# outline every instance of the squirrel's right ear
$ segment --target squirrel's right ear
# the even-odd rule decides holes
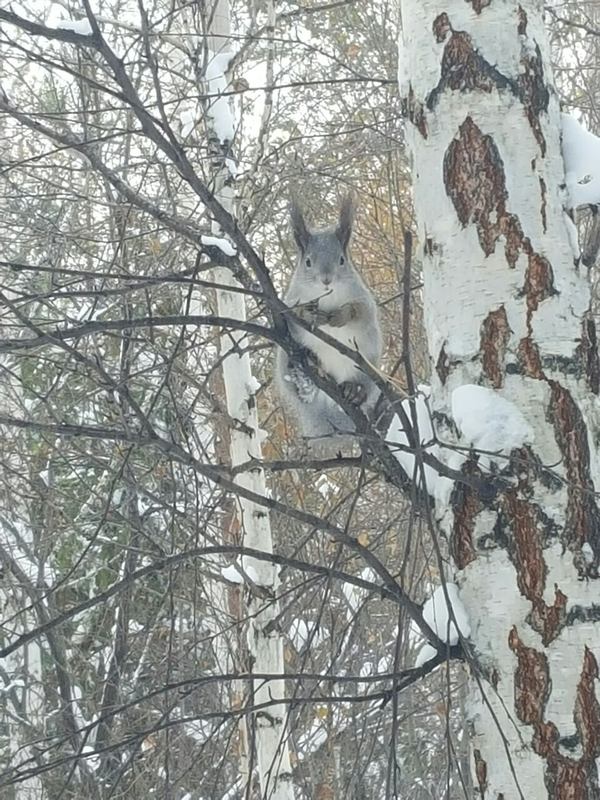
[[[295,240],[299,248],[303,252],[306,250],[310,236],[310,234],[307,227],[301,210],[296,200],[294,198],[290,204],[290,216],[292,224],[292,228]]]
[[[355,212],[354,197],[350,194],[344,198],[341,206],[339,220],[335,233],[344,250],[347,248],[352,234]]]

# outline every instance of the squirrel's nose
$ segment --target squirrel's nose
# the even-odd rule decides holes
[[[323,280],[324,285],[329,286],[331,282],[331,277],[329,276],[323,276],[322,282]]]

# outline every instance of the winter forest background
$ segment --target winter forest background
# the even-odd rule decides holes
[[[379,303],[385,343],[382,369],[400,400],[430,382],[432,370],[423,328],[423,284],[418,242],[408,273],[404,231],[416,231],[403,109],[398,87],[399,1],[231,0],[228,20],[219,17],[227,3],[144,0],[20,0],[0,8],[0,322],[1,326],[0,547],[0,799],[161,798],[172,800],[254,800],[258,798],[453,800],[485,796],[483,772],[470,769],[467,667],[456,648],[414,669],[423,640],[405,597],[420,606],[443,579],[454,580],[449,550],[410,471],[394,470],[373,444],[324,459],[307,454],[272,388],[276,298],[282,296],[297,258],[287,211],[294,194],[316,227],[334,223],[342,197],[353,193],[358,209],[351,253]],[[545,15],[560,106],[600,134],[600,2],[549,2]],[[594,208],[577,211],[582,270],[595,288],[600,223]],[[244,512],[257,518],[257,531],[245,531]],[[385,582],[387,574],[403,589],[400,600]],[[262,560],[243,552],[245,547],[268,553]]]

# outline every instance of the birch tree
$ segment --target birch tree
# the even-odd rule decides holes
[[[205,74],[207,97],[205,104],[205,121],[214,171],[212,188],[219,203],[229,214],[235,215],[235,182],[236,172],[233,142],[236,126],[232,98],[221,95],[228,89],[228,63],[233,55],[230,42],[231,30],[229,0],[218,0],[207,11],[209,22]],[[229,432],[231,463],[234,468],[252,462],[236,481],[255,494],[264,497],[267,492],[262,460],[261,439],[265,433],[259,428],[256,394],[260,385],[252,373],[249,353],[240,354],[247,334],[228,331],[221,335],[220,344],[227,409],[232,424]],[[253,681],[249,705],[268,705],[268,710],[248,716],[247,747],[255,747],[260,797],[266,800],[293,800],[294,794],[288,745],[287,714],[285,706],[276,701],[285,697],[285,680],[266,681],[259,678]],[[284,676],[283,639],[277,620],[279,616],[277,568],[267,560],[244,558],[239,570],[246,583],[244,616],[248,619],[247,641],[250,673]],[[274,552],[268,512],[250,500],[239,496],[236,501],[237,528],[240,532],[239,545],[268,554]],[[218,312],[221,317],[246,322],[245,296],[239,291],[242,287],[225,265],[214,269]],[[223,232],[217,221],[212,226],[218,248],[230,255],[236,251],[222,238]],[[267,0],[271,30],[274,13],[273,0]],[[246,753],[247,762],[254,763],[252,753]],[[251,772],[246,779],[252,783]]]
[[[468,712],[475,783],[481,798],[598,798],[600,707],[597,696],[599,642],[598,583],[600,520],[596,490],[600,477],[598,400],[600,369],[589,283],[580,263],[562,156],[560,109],[552,77],[541,1],[493,2],[486,0],[403,0],[399,79],[413,160],[414,199],[424,280],[425,323],[430,354],[438,439],[465,475],[486,477],[487,492],[455,484],[450,500],[435,507],[440,530],[448,539],[471,622],[470,681]]]

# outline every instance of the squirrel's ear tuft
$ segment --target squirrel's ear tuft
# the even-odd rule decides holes
[[[295,197],[290,204],[290,215],[294,237],[299,249],[303,252],[306,250],[310,236],[310,234],[305,222],[301,209]]]
[[[355,211],[354,198],[349,194],[343,201],[340,212],[339,222],[335,232],[338,239],[344,250],[346,249],[349,243],[352,233]]]

